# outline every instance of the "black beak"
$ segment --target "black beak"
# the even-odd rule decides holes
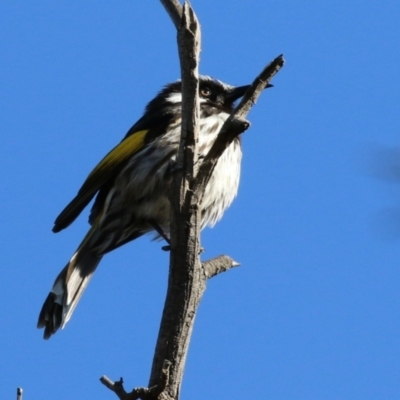
[[[233,88],[229,94],[228,93],[227,100],[229,102],[233,102],[242,97],[250,86],[251,85],[244,85],[246,86],[241,86]],[[264,88],[269,88],[274,86],[270,84],[269,84]]]

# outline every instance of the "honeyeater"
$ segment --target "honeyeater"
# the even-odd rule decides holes
[[[145,234],[153,231],[168,240],[170,213],[168,194],[178,150],[181,130],[181,109],[182,103],[181,82],[178,81],[165,86],[154,99],[149,102],[142,117],[131,128],[121,142],[106,155],[88,176],[76,195],[55,220],[53,232],[58,232],[68,227],[95,196],[89,219],[91,227],[71,259],[58,275],[41,309],[38,321],[38,328],[44,328],[44,339],[48,338],[67,323],[99,263],[105,254]],[[239,182],[242,153],[240,139],[236,138],[226,149],[219,159],[207,186],[201,208],[201,228],[214,225],[222,216],[237,194]],[[248,86],[235,87],[206,76],[201,76],[199,82],[200,116],[200,126],[198,148],[200,160],[208,153],[224,122],[232,111],[234,102],[243,96]]]

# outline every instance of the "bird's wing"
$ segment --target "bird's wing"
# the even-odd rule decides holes
[[[126,164],[130,157],[140,151],[147,142],[146,135],[149,130],[145,129],[131,132],[115,147],[105,156],[89,175],[78,192],[76,196],[65,208],[60,214],[55,221],[53,232],[58,232],[71,224],[88,204],[99,190],[104,185],[111,180],[113,180]]]

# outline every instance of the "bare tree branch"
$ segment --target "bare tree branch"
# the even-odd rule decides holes
[[[100,379],[101,383],[104,385],[116,394],[120,400],[126,400],[128,395],[123,386],[123,377],[122,379],[121,377],[119,381],[114,382],[111,380],[106,376],[102,376]]]
[[[177,30],[179,30],[180,25],[181,21],[182,11],[182,7],[178,0],[160,0],[163,5],[168,13]]]
[[[241,265],[230,257],[225,255],[222,255],[202,263],[202,267],[203,267],[206,279],[211,278],[223,272],[225,272],[234,267],[240,266]]]
[[[251,125],[244,119],[265,87],[284,64],[283,56],[279,56],[262,71],[249,88],[241,101],[224,124],[210,151],[199,167],[198,159],[197,140],[199,133],[199,108],[198,89],[199,81],[198,68],[200,48],[200,28],[196,15],[187,1],[181,6],[177,0],[161,0],[178,31],[178,46],[181,65],[182,85],[182,108],[181,139],[177,161],[177,166],[170,191],[171,217],[170,227],[171,241],[170,265],[167,294],[158,336],[148,388],[136,388],[130,394],[125,391],[122,380],[114,382],[106,377],[101,377],[101,382],[117,394],[120,400],[178,400],[186,358],[197,309],[206,287],[206,280],[240,264],[228,256],[220,256],[208,261],[200,262],[201,247],[200,242],[201,202],[207,184],[218,159],[233,140]]]
[[[155,400],[161,398],[164,400],[173,400],[166,396],[161,396],[165,389],[168,383],[169,379],[169,372],[171,364],[169,361],[165,361],[162,370],[161,378],[159,384],[153,387],[149,388],[137,388],[133,389],[131,393],[126,392],[123,386],[123,377],[118,381],[114,382],[106,376],[101,377],[100,380],[103,384],[117,395],[120,400],[136,400],[140,399],[145,400]]]
[[[177,171],[174,177],[170,193],[171,211],[171,242],[170,269],[167,295],[154,357],[149,386],[156,385],[159,381],[162,363],[166,359],[172,361],[169,382],[167,389],[168,394],[173,398],[178,398],[185,362],[198,303],[204,290],[204,281],[201,276],[199,229],[201,215],[199,205],[191,190],[192,178],[196,173],[198,152],[196,147],[199,127],[198,72],[198,64],[200,48],[200,30],[196,15],[186,1],[183,7],[182,20],[178,32],[178,45],[181,64],[182,82],[182,124],[181,143],[177,163]]]
[[[269,83],[274,75],[280,70],[284,64],[283,55],[280,55],[264,68],[262,72],[258,75],[248,89],[238,105],[225,122],[215,142],[203,162],[199,170],[194,187],[199,199],[200,204],[205,189],[214,169],[215,165],[225,149],[230,145],[234,138],[245,131],[250,125],[249,121],[244,120],[251,108],[256,102],[258,98]]]
[[[272,78],[283,66],[285,62],[282,54],[281,54],[265,67],[261,72],[255,79],[230,117],[235,118],[245,118],[253,105],[255,104],[262,91],[267,87],[270,82]]]
[[[182,22],[178,32],[178,43],[179,55],[181,66],[182,90],[182,111],[181,138],[178,157],[177,158],[177,172],[175,175],[175,180],[172,186],[173,197],[177,200],[179,199],[182,207],[184,203],[184,193],[189,187],[191,178],[197,175],[198,157],[196,145],[199,133],[199,120],[200,116],[198,95],[199,77],[198,69],[200,49],[200,26],[192,8],[185,2],[183,7]],[[180,218],[179,214],[175,215]]]

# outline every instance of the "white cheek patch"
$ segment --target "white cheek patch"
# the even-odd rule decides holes
[[[182,102],[182,97],[181,93],[172,93],[167,97],[167,101],[171,103],[178,103]]]
[[[173,93],[169,95],[168,96],[166,99],[168,102],[175,104],[183,102],[182,101],[182,97],[181,93]],[[205,103],[209,100],[201,97],[200,97],[199,98],[200,103]]]

